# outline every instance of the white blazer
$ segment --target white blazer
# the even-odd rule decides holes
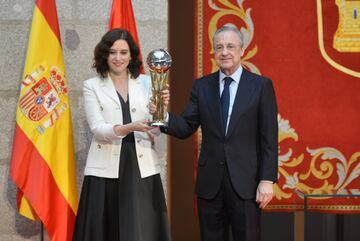
[[[109,178],[118,178],[121,146],[123,136],[117,136],[113,130],[114,125],[122,125],[123,118],[120,101],[112,81],[109,77],[105,78],[96,77],[86,80],[84,83],[83,89],[86,117],[91,130],[93,134],[93,136],[86,163],[85,170],[85,175],[90,175]],[[148,133],[140,132],[134,132],[136,152],[141,176],[142,178],[156,174],[160,172],[160,161],[165,160],[166,156],[166,135],[161,133],[158,129],[151,130],[155,137],[151,139]],[[132,121],[142,120],[151,118],[148,107],[147,106],[150,100],[151,94],[151,81],[149,76],[142,75],[135,79],[129,78],[128,88],[130,111]]]

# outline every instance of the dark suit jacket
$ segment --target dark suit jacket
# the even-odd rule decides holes
[[[200,155],[198,161],[198,174],[196,184],[196,192],[199,197],[210,199],[214,197],[219,189],[225,169],[226,162],[230,177],[236,192],[244,199],[254,198],[256,194],[256,189],[260,180],[277,181],[278,137],[277,108],[275,95],[271,80],[243,69],[234,103],[226,137],[224,133],[224,128],[222,120],[219,84],[219,71],[194,81],[189,101],[184,112],[178,117],[170,113],[168,126],[161,131],[180,138],[185,138],[191,135],[201,126],[202,134],[202,141]]]

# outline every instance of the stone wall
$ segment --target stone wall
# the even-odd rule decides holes
[[[39,240],[40,231],[39,223],[30,221],[18,214],[16,210],[16,188],[9,175],[9,169],[15,119],[15,112],[19,93],[20,81],[22,74],[34,6],[34,1],[24,0],[0,0],[0,116],[1,121],[0,130],[0,240],[5,241],[11,240],[15,241],[22,240]],[[82,101],[82,81],[94,76],[95,72],[91,68],[94,47],[106,31],[112,2],[111,0],[56,0],[66,70],[70,93],[77,166],[78,187],[80,191],[83,175],[83,170],[91,136],[85,119]],[[132,0],[143,57],[147,55],[153,48],[167,48],[168,42],[168,0]],[[163,163],[162,178],[166,189],[166,164]]]

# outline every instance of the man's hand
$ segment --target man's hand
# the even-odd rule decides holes
[[[164,113],[168,112],[167,111],[167,108],[169,104],[170,100],[170,94],[169,85],[167,84],[165,88],[161,92],[161,96],[163,104],[164,109]],[[154,103],[154,97],[152,97],[150,101],[149,106],[148,104],[150,114],[153,114],[157,111],[157,107]]]
[[[162,91],[162,98],[165,111],[166,109],[167,111],[167,107],[170,101],[170,92],[169,85],[167,84],[165,89],[163,90]]]
[[[260,208],[264,209],[271,200],[272,200],[273,196],[273,183],[266,181],[260,181],[260,182],[257,189],[256,197],[256,201],[259,205]]]

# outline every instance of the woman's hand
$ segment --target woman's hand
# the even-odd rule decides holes
[[[132,132],[136,131],[143,132],[147,132],[155,128],[156,127],[148,126],[149,120],[140,120],[142,121],[137,121],[133,122],[123,125],[115,125],[113,128],[114,131],[117,136],[125,136]]]
[[[131,132],[135,131],[146,132],[154,128],[156,128],[148,125],[149,121],[150,120],[140,120],[142,121],[137,121],[127,124],[130,125],[131,130],[132,130]]]

